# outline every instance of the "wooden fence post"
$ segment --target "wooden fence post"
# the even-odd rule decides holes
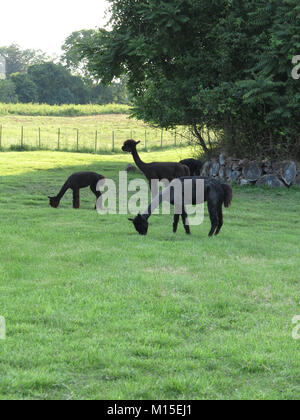
[[[97,153],[98,147],[98,132],[96,129],[95,136],[95,153]]]
[[[60,150],[60,136],[61,132],[60,128],[58,128],[58,150]]]
[[[38,131],[38,146],[40,150],[41,148],[41,130],[39,126]]]
[[[21,129],[21,146],[23,149],[24,143],[24,126],[22,126]]]

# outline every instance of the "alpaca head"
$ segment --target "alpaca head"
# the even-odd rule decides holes
[[[50,206],[54,208],[58,208],[59,204],[59,199],[58,201],[57,197],[53,197],[49,196],[48,195],[49,201]]]
[[[126,152],[132,153],[136,148],[136,147],[140,142],[141,141],[136,142],[135,140],[128,140],[126,141],[125,141],[123,146],[122,149],[125,153]]]
[[[134,218],[136,219],[129,219],[134,225],[137,232],[141,235],[146,236],[148,231],[148,227],[149,225],[147,221],[143,216],[139,214],[139,215]]]

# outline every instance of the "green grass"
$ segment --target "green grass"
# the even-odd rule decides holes
[[[114,113],[90,116],[71,117],[45,116],[2,115],[0,111],[0,139],[0,145],[3,150],[15,149],[21,147],[29,149],[35,149],[41,147],[41,149],[52,150],[58,149],[68,151],[73,151],[77,150],[77,129],[78,131],[78,147],[79,151],[90,152],[103,152],[120,151],[122,145],[125,140],[132,137],[141,141],[142,143],[141,147],[151,150],[161,147],[161,141],[164,147],[173,147],[176,141],[176,145],[185,145],[189,139],[183,129],[178,128],[175,140],[175,131],[163,131],[163,136],[161,139],[162,131],[149,126],[137,120],[131,118],[126,114],[118,114]],[[96,130],[97,132],[97,144],[96,141]],[[21,135],[23,126],[23,137]],[[60,134],[58,137],[58,130]]]
[[[90,104],[86,105],[58,105],[36,104],[24,104],[20,103],[16,104],[8,104],[0,103],[0,115],[45,116],[69,117],[80,116],[87,116],[111,114],[122,114],[129,113],[130,107],[127,105],[114,104],[100,105],[94,105]]]
[[[68,175],[76,170],[95,170],[114,179],[132,157],[125,155],[109,155],[105,156],[50,152],[0,153],[1,180],[0,187],[1,252],[0,259],[0,314],[7,320],[7,341],[0,341],[0,399],[218,399],[300,399],[300,341],[292,340],[292,317],[300,314],[299,299],[299,228],[300,190],[236,189],[232,208],[225,211],[225,226],[219,238],[208,239],[209,223],[207,216],[202,227],[192,227],[192,237],[186,237],[182,225],[176,237],[172,233],[172,216],[152,216],[147,238],[138,236],[125,216],[100,216],[92,210],[95,199],[88,190],[82,193],[82,207],[78,212],[71,209],[71,193],[66,195],[59,210],[48,208],[47,195],[57,192]],[[190,155],[186,149],[173,150],[142,155],[145,160],[180,159]]]

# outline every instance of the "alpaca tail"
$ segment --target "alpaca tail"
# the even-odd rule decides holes
[[[222,188],[224,193],[225,198],[224,199],[224,206],[227,208],[231,206],[233,198],[233,191],[232,187],[226,184],[222,184]]]

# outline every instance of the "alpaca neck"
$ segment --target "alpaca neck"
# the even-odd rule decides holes
[[[65,183],[56,197],[56,198],[59,202],[65,194],[66,192],[69,188],[69,181],[68,179],[66,183]]]
[[[143,162],[140,158],[138,153],[136,149],[133,149],[132,154],[133,158],[135,162],[135,163],[139,169],[143,172],[147,168],[147,164]]]
[[[152,201],[151,203],[142,215],[146,220],[148,220],[152,214],[160,205],[163,201],[165,197],[164,198],[164,194],[166,190],[160,192]]]

